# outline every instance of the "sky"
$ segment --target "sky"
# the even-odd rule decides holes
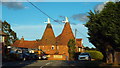
[[[107,0],[30,0],[28,1],[35,2],[102,2],[109,1]],[[26,2],[26,0],[1,0],[4,2]],[[114,1],[116,0],[108,0],[110,1]]]
[[[64,25],[61,21],[65,20],[65,16],[68,17],[69,22],[71,23],[71,27],[74,34],[75,34],[75,29],[77,29],[77,35],[76,33],[77,38],[82,38],[83,40],[83,44],[86,48],[86,46],[91,47],[95,47],[89,42],[90,41],[86,38],[90,36],[87,35],[88,30],[87,29],[83,24],[85,24],[88,20],[89,19],[85,17],[87,16],[89,11],[92,10],[92,11],[98,9],[102,9],[99,7],[103,7],[100,5],[103,5],[103,2],[33,2],[33,4],[40,8],[43,11],[51,17],[56,20],[58,20],[60,21],[60,25],[58,22],[53,22],[55,21],[51,20],[51,23],[56,37],[57,36],[62,32]],[[11,26],[14,31],[16,32],[19,39],[23,36],[24,36],[25,40],[32,40],[41,39],[41,38],[43,34],[47,24],[43,22],[47,21],[47,19],[48,17],[42,13],[30,4],[31,3],[25,2],[3,2],[2,5],[2,21],[6,20]]]

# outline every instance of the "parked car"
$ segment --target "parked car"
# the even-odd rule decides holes
[[[43,55],[42,58],[44,60],[46,60],[47,59],[47,55]]]
[[[30,53],[29,58],[30,60],[34,60],[38,59],[38,55],[34,53]]]
[[[39,54],[38,57],[39,61],[40,59],[45,60],[47,59],[47,55],[43,54]]]
[[[31,56],[33,55],[29,55],[31,54],[26,51],[23,52],[22,50],[18,50],[16,51],[10,51],[11,56],[12,54],[11,58],[18,60],[25,60],[23,61],[31,59]]]
[[[25,60],[29,60],[30,56],[29,53],[19,53],[19,55],[18,59],[25,61]]]
[[[78,56],[78,60],[87,60],[91,61],[91,58],[89,53],[82,53]]]

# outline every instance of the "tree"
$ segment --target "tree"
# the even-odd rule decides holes
[[[86,47],[83,49],[88,50],[96,50],[98,49],[91,47],[93,48]]]
[[[75,46],[76,44],[75,45],[75,40],[74,39],[70,39],[68,43],[68,48],[69,58],[70,60],[74,60],[76,48]]]
[[[90,50],[97,50],[97,49],[92,47]]]
[[[13,43],[18,39],[16,34],[11,28],[10,24],[9,24],[5,21],[3,22],[2,23],[2,30],[5,34],[6,32],[7,37],[6,35],[5,43],[7,46],[12,44]]]
[[[90,48],[88,47],[83,48],[86,50],[90,50]]]
[[[90,36],[89,39],[90,42],[95,45],[96,48],[100,50],[103,54],[105,58],[104,59],[105,61],[108,57],[108,52],[109,53],[114,54],[115,51],[120,51],[120,31],[119,33],[120,29],[120,9],[119,11],[120,6],[120,2],[112,3],[114,2],[108,2],[105,6],[103,10],[100,12],[96,11],[92,12],[91,10],[89,13],[89,17],[88,15],[89,20],[85,25],[87,28],[88,26],[88,35]],[[111,61],[113,61],[114,61],[114,59],[112,60],[112,58],[111,57]],[[113,56],[111,55],[109,55],[109,56]]]

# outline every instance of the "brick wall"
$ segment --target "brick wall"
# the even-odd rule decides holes
[[[43,49],[41,50],[45,52],[45,53],[50,55],[51,54],[57,54],[55,53],[63,55],[65,56],[64,58],[64,60],[66,56],[68,59],[69,56],[68,49],[67,45],[56,45],[58,46],[54,45],[43,45],[38,47],[41,49]],[[50,60],[54,59],[53,60],[56,58],[50,58]],[[51,48],[54,46],[54,49]],[[60,59],[60,58],[59,57],[59,59]],[[63,58],[62,59],[63,61]]]
[[[62,55],[49,55],[48,60],[66,60],[66,56]]]
[[[47,54],[54,54],[56,51],[56,46],[54,45],[43,45],[38,47],[41,49],[43,50],[41,51],[43,51]],[[54,46],[54,49],[51,48]]]

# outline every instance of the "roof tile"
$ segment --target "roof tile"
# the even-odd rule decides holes
[[[59,36],[56,37],[57,43],[59,45],[67,45],[68,41],[71,39],[75,39],[71,28],[70,25],[70,23],[68,21],[66,24],[65,22],[64,28],[62,32]]]

